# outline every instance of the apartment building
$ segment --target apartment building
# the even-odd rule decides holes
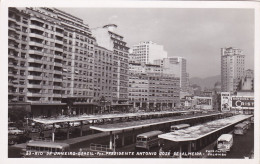
[[[88,25],[84,24],[83,20],[55,8],[9,8],[9,12],[8,51],[9,65],[8,70],[9,74],[8,79],[9,83],[8,94],[9,103],[18,103],[25,102],[31,105],[31,112],[35,115],[44,115],[49,116],[63,113],[72,114],[93,113],[96,105],[93,100],[94,92],[93,86],[94,80],[94,49],[95,39],[91,34]]]
[[[28,34],[29,26],[29,15],[15,8],[9,8],[8,19],[8,101],[9,103],[20,102],[26,102],[27,100],[27,80],[28,72],[27,68],[28,64],[27,60],[28,52],[28,42],[29,38]]]

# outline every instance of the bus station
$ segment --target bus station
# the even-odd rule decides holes
[[[71,122],[80,122],[80,136],[82,136],[82,132],[83,122],[86,121],[90,122],[91,125],[89,127],[90,129],[95,130],[102,132],[109,132],[110,137],[109,148],[113,148],[113,136],[115,133],[120,134],[120,138],[122,141],[122,146],[126,145],[125,144],[125,133],[131,133],[133,143],[135,140],[135,135],[137,134],[136,130],[140,129],[141,134],[145,129],[158,128],[162,129],[167,132],[171,125],[182,123],[188,123],[192,125],[199,123],[217,119],[223,117],[224,114],[216,112],[202,114],[197,111],[164,111],[160,112],[138,113],[118,114],[102,115],[82,116],[78,117],[58,118],[49,119],[39,118],[35,118],[33,121],[46,125],[53,125],[52,132],[52,141],[55,141],[55,125],[60,123],[64,123],[68,125],[67,128],[67,139],[69,139],[69,130]],[[112,122],[112,120],[119,119],[123,119],[123,117],[125,121]],[[105,124],[104,122],[109,119],[111,123]],[[95,122],[98,120],[101,122],[99,123]],[[182,118],[177,118],[181,116]]]
[[[163,140],[163,143],[162,150],[167,152],[171,151],[176,150],[176,146],[178,147],[180,158],[182,153],[183,152],[198,152],[211,143],[212,143],[217,140],[217,138],[223,134],[225,134],[229,133],[233,131],[235,125],[240,123],[251,118],[253,116],[251,115],[236,115],[234,116],[225,118],[205,123],[191,127],[181,130],[164,134],[159,135],[158,137]],[[172,145],[175,145],[174,149]]]

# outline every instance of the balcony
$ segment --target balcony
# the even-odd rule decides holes
[[[56,47],[55,46],[54,51],[63,52],[63,48]]]
[[[29,76],[28,74],[27,79],[32,80],[42,80],[42,76],[30,75]]]
[[[56,43],[63,45],[63,41],[59,40],[55,40],[55,44]]]
[[[41,84],[27,84],[27,88],[42,88]]]
[[[54,66],[62,67],[62,64],[60,63],[54,62]]]
[[[44,36],[39,34],[33,33],[29,33],[29,37],[39,38],[40,39],[44,39]]]
[[[43,72],[43,69],[42,68],[34,67],[30,67],[29,65],[28,70],[29,71],[36,71]]]
[[[32,41],[30,41],[29,44],[31,46],[36,46],[42,48],[43,48],[43,44],[41,43],[36,42]]]
[[[61,90],[63,88],[60,86],[53,86],[53,89],[56,89]]]
[[[53,94],[53,97],[61,97],[61,94]]]
[[[54,34],[60,37],[64,37],[64,35],[62,33],[56,32]]]
[[[43,52],[42,51],[34,50],[29,50],[28,53],[30,54],[43,55]]]
[[[20,39],[18,34],[12,35],[14,34],[10,34],[9,36],[8,34],[8,39],[13,40],[19,40]]]
[[[56,70],[54,70],[53,73],[56,74],[62,74],[62,71]]]
[[[38,30],[43,31],[46,30],[42,27],[37,25],[31,24],[29,26],[30,29],[37,29]]]
[[[25,94],[29,97],[41,97],[43,95],[40,93],[34,93],[28,92]]]
[[[58,82],[62,82],[62,79],[57,78],[53,78],[53,81]]]
[[[40,59],[29,58],[28,61],[28,62],[33,63],[37,63],[42,64],[42,60]]]
[[[54,58],[58,59],[63,60],[63,56],[55,55],[54,54]]]

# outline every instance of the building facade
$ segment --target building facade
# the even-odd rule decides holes
[[[162,74],[160,65],[145,64],[133,63],[129,63],[129,70],[130,74],[129,79],[129,101],[131,105],[132,103],[134,108],[146,110],[160,110],[167,109],[179,106],[180,102],[180,93],[179,78],[172,76]]]
[[[112,85],[113,83],[112,92],[112,103],[111,105],[113,109],[120,109],[125,110],[129,107],[128,100],[128,82],[129,76],[128,74],[129,56],[128,48],[125,41],[123,40],[123,36],[119,35],[120,34],[115,33],[115,28],[116,30],[117,26],[113,24],[109,24],[102,27],[100,27],[93,29],[92,30],[93,35],[96,39],[97,44],[113,52],[113,80]]]
[[[19,10],[15,8],[9,8],[8,19],[8,101],[9,103],[22,102],[26,102],[28,98],[27,95],[27,84],[28,68],[27,70],[28,63],[27,59],[29,46],[28,43],[29,38],[28,34],[29,26],[29,20],[30,16],[24,12]]]
[[[8,39],[8,96],[9,106],[16,106],[11,103],[21,104],[26,103],[31,105],[30,109],[33,115],[40,115],[49,116],[61,114],[73,114],[94,113],[97,108],[97,102],[94,95],[94,54],[96,41],[91,32],[87,24],[84,24],[83,20],[58,9],[52,8],[9,8],[9,13],[8,26],[9,24]],[[107,64],[101,62],[105,67]]]
[[[189,90],[189,83],[187,69],[187,61],[185,58],[181,57],[169,57],[167,58],[166,58],[154,60],[154,64],[160,65],[162,68],[163,74],[173,75],[180,78],[180,83],[182,93],[183,92],[188,92]]]
[[[222,92],[230,92],[232,95],[235,92],[239,81],[244,75],[245,69],[244,71],[245,63],[245,55],[242,54],[242,50],[235,48],[230,47],[228,48],[222,48],[221,51],[221,88]]]
[[[100,104],[103,98],[102,107],[101,105],[100,107],[105,111],[110,110],[112,99],[113,93],[112,95],[113,85],[114,87],[113,82],[117,78],[113,79],[113,73],[114,68],[113,63],[114,63],[113,52],[97,45],[95,46],[94,65],[94,102]]]
[[[159,45],[151,41],[146,41],[148,42],[141,42],[138,44],[133,46],[131,50],[132,52],[131,56],[133,56],[132,58],[137,62],[139,63],[152,64],[154,60],[163,58],[167,58],[167,53],[162,45]]]

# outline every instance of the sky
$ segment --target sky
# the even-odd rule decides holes
[[[221,63],[220,49],[226,47],[235,47],[243,50],[244,55],[246,55],[245,69],[254,69],[254,10],[250,9],[221,9],[179,8],[58,8],[82,19],[90,28],[101,27],[104,25],[113,23],[117,25],[118,27],[115,32],[123,36],[129,47],[130,47],[142,41],[152,41],[160,45],[163,45],[169,56],[179,56],[187,58],[187,71],[191,77],[198,77],[203,78],[211,76],[220,75]]]

